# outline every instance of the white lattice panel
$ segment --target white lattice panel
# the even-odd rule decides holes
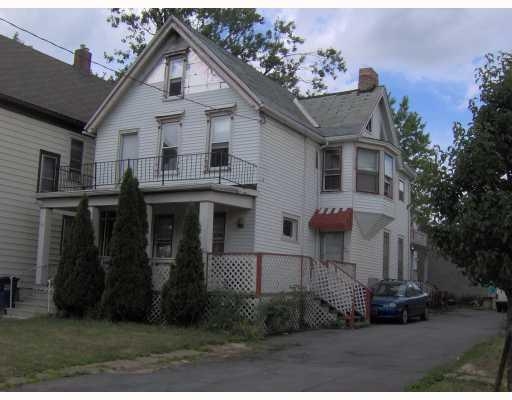
[[[152,271],[152,286],[153,290],[157,291],[161,291],[164,285],[169,278],[170,271],[171,265],[171,261],[153,261],[151,265]]]
[[[161,292],[157,291],[153,291],[152,303],[151,308],[149,312],[148,319],[149,322],[154,323],[160,323],[164,322],[163,319],[161,305]]]
[[[368,292],[366,287],[356,281],[354,285],[354,294],[355,310],[362,316],[366,319],[370,316],[366,314],[368,313],[367,305],[367,300]]]
[[[271,293],[288,292],[301,285],[302,263],[303,258],[299,256],[279,255],[269,254],[262,254],[262,293]]]
[[[252,254],[242,254],[238,255],[225,254],[221,255],[210,255],[208,258],[208,271],[207,276],[208,290],[232,290],[247,293],[254,293],[256,289],[256,255]]]
[[[340,312],[347,315],[352,312],[352,303],[353,299],[352,294],[352,287],[354,280],[339,274],[336,268],[330,267],[330,268],[318,261],[315,261],[312,272],[312,288],[315,294],[331,306]]]
[[[315,299],[311,294],[306,297],[304,312],[304,321],[307,327],[312,328],[320,328],[331,327],[336,323],[337,317],[335,314],[330,312],[327,307],[321,305],[319,300]]]

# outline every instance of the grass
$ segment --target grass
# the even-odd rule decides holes
[[[442,391],[454,392],[459,391],[493,391],[494,387],[493,382],[496,375],[504,342],[504,338],[499,336],[478,344],[466,352],[453,363],[433,369],[425,376],[417,382],[407,387],[406,390],[411,391],[437,392]],[[505,388],[505,382],[503,382],[503,391]],[[506,381],[506,374],[503,380]]]
[[[151,354],[166,353],[182,349],[193,350],[203,350],[209,345],[221,344],[240,339],[224,333],[191,328],[179,328],[130,323],[112,323],[104,321],[86,320],[71,320],[52,318],[36,318],[27,320],[0,320],[0,386],[4,386],[14,378],[32,379],[39,373],[50,371],[54,372],[65,368],[122,359],[130,359]]]

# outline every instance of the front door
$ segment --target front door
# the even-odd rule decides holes
[[[225,234],[226,214],[222,212],[222,213],[214,213],[213,234],[213,245],[212,247],[213,253],[223,253],[224,251]]]
[[[344,237],[343,232],[322,232],[320,235],[320,258],[323,260],[339,261],[343,261],[344,243]]]

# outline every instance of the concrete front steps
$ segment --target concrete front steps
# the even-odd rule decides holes
[[[20,300],[15,303],[15,307],[6,309],[6,314],[2,317],[6,318],[21,319],[26,319],[42,315],[46,315],[49,313],[48,306],[48,291],[46,287],[35,287],[20,289]],[[50,312],[53,312],[53,304],[51,304]]]

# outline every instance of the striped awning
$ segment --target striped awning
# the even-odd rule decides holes
[[[310,227],[322,231],[347,231],[352,230],[353,218],[353,209],[351,208],[344,209],[338,208],[323,208],[316,210],[309,223]]]

